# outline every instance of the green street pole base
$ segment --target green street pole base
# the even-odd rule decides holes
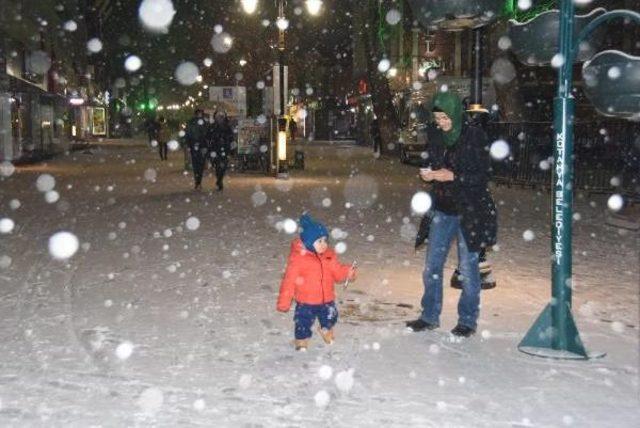
[[[552,313],[553,309],[551,304],[548,304],[518,346],[519,350],[526,354],[545,358],[583,360],[605,357],[606,353],[588,353],[585,348],[580,338],[578,330],[574,321],[568,303],[566,310],[566,318],[564,321],[565,328],[561,330],[556,329],[553,324]],[[564,336],[560,338],[560,333]]]

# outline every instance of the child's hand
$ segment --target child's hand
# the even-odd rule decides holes
[[[277,308],[278,311],[281,312],[285,313],[289,311],[290,307],[289,307],[278,305]]]
[[[356,279],[357,277],[357,268],[355,267],[351,267],[347,275],[347,279],[350,281],[352,281]]]

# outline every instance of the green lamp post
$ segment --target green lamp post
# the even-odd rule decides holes
[[[573,167],[572,163],[573,140],[574,100],[572,93],[572,78],[573,64],[579,48],[579,44],[601,24],[612,19],[625,18],[633,20],[640,24],[640,13],[624,10],[616,10],[605,13],[592,20],[580,33],[574,41],[574,0],[562,0],[561,8],[559,42],[562,64],[559,68],[557,96],[554,100],[554,154],[555,162],[552,185],[553,193],[552,225],[552,298],[518,346],[520,351],[533,355],[555,358],[587,359],[604,355],[588,354],[582,342],[571,312],[572,286],[572,208],[573,198],[572,183]],[[640,104],[635,104],[636,111],[640,111]]]

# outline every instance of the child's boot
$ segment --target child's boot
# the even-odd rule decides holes
[[[327,329],[318,328],[318,332],[322,337],[325,343],[328,344],[332,344],[334,340],[334,334],[333,329],[325,330]]]
[[[296,339],[295,342],[295,350],[298,351],[303,351],[303,352],[307,350],[308,346],[309,339],[302,339],[300,340]]]

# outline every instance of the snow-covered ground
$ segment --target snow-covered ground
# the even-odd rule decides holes
[[[16,222],[11,233],[0,235],[0,427],[112,427],[135,426],[184,427],[358,426],[479,427],[636,427],[640,419],[638,314],[639,274],[638,235],[604,226],[605,197],[576,196],[577,219],[574,223],[574,315],[588,351],[608,353],[604,358],[585,361],[559,361],[532,357],[518,351],[516,346],[550,298],[548,192],[499,187],[493,192],[500,209],[499,251],[490,253],[498,288],[483,292],[479,332],[471,339],[455,342],[447,331],[454,326],[458,291],[446,287],[442,328],[436,332],[408,333],[403,322],[418,315],[424,251],[414,253],[412,243],[418,218],[411,215],[410,198],[421,187],[414,169],[389,159],[375,160],[367,149],[316,144],[306,150],[307,171],[294,171],[288,182],[254,174],[232,174],[223,193],[211,192],[215,179],[207,177],[202,194],[193,192],[191,177],[181,174],[182,154],[170,153],[170,162],[161,164],[156,153],[138,141],[111,141],[96,145],[92,154],[77,153],[42,164],[18,167],[12,175],[0,179],[0,215]],[[293,315],[276,313],[275,302],[291,236],[281,229],[283,219],[296,219],[305,208],[332,228],[333,242],[347,244],[342,261],[359,260],[360,277],[338,296],[341,316],[335,345],[326,346],[315,335],[308,353],[295,353],[292,347]],[[78,236],[81,249],[67,262],[52,259],[47,248],[49,236],[64,229]],[[42,174],[52,174],[60,200],[49,204],[35,183]],[[456,262],[451,259],[447,266],[447,280]]]

